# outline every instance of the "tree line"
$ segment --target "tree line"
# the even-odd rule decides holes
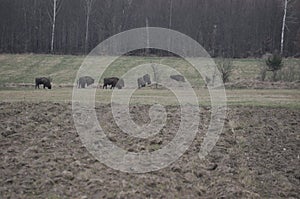
[[[213,56],[234,57],[259,57],[267,52],[280,51],[282,31],[282,20],[285,12],[286,16],[283,50],[283,56],[293,56],[299,54],[300,50],[300,0],[289,0],[286,11],[284,0],[163,0],[0,0],[0,53],[45,53],[68,54],[86,54],[102,41],[113,35],[132,28],[145,27],[147,22],[150,27],[160,27],[173,29],[181,32],[191,37],[197,41]]]

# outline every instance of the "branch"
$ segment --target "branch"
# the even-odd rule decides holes
[[[47,9],[47,13],[50,21],[53,22],[53,18],[51,14],[53,13],[48,10],[50,9]]]
[[[290,30],[288,26],[287,25],[286,23],[285,26],[285,27],[288,32],[290,32]]]
[[[57,4],[56,17],[59,12],[60,12],[62,5],[63,0],[57,0]]]

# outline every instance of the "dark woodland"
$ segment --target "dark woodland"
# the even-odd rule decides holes
[[[150,27],[160,27],[174,29],[191,37],[197,41],[213,56],[220,56],[237,58],[250,57],[259,57],[267,52],[273,52],[280,49],[281,34],[284,9],[284,0],[57,0],[53,46],[51,46],[53,23],[53,0],[0,0],[0,53],[42,53],[65,54],[86,54],[102,41],[117,33],[134,28],[145,27],[147,18]],[[293,0],[289,2],[287,11],[286,30],[284,38],[284,56],[299,56],[300,48],[300,0]]]

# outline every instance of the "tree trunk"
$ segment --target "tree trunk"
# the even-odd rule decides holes
[[[55,52],[54,51],[54,47],[55,31],[56,15],[57,4],[57,0],[53,0],[53,14],[52,27],[51,42],[51,53]]]
[[[85,0],[86,2],[86,23],[85,38],[85,48],[84,50],[86,55],[89,47],[89,28],[90,16],[92,8],[93,2],[93,0]]]
[[[89,47],[88,43],[89,35],[89,14],[87,14],[86,19],[86,25],[85,40],[85,54],[86,54],[88,50],[88,45]]]
[[[172,19],[173,5],[173,0],[170,0],[170,6],[169,13],[170,11],[169,16],[169,32],[172,26]],[[169,51],[170,51],[171,45],[171,40],[170,35],[172,34],[169,34],[168,50]]]
[[[287,0],[283,0],[285,1],[284,4],[284,13],[282,23],[281,39],[281,45],[280,52],[281,56],[283,54],[284,46],[284,40],[285,30],[286,22],[287,8],[287,4],[288,4]]]
[[[42,26],[42,19],[43,21],[42,14],[42,10],[43,9],[39,8],[39,26],[38,33],[39,31],[38,36],[38,45],[39,43],[38,48],[38,52],[43,52],[44,50],[43,45],[44,47],[43,43],[44,43],[42,39],[42,34],[43,36],[42,29],[43,31]]]
[[[147,16],[146,18],[146,38],[147,36],[146,40],[147,44],[146,42],[146,47],[145,52],[146,56],[148,56],[150,52],[149,46],[150,48],[149,33],[149,24]]]

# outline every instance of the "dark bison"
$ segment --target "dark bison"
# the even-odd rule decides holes
[[[146,82],[144,81],[143,77],[141,77],[137,79],[138,87],[138,88],[145,87],[146,86]]]
[[[151,81],[150,76],[151,75],[147,74],[143,76],[143,79],[145,83],[149,85],[150,83],[151,85]]]
[[[177,81],[185,82],[185,78],[181,75],[171,75],[170,78]]]
[[[50,89],[52,88],[50,79],[45,77],[39,77],[35,79],[35,88],[39,88],[39,85],[43,84],[43,85],[44,90],[46,86],[49,90]]]
[[[88,86],[94,83],[94,79],[93,78],[88,76],[83,76],[85,77],[80,77],[77,83],[78,84],[78,88],[85,88],[85,86]]]
[[[123,79],[120,79],[116,77],[112,77],[108,78],[104,78],[103,90],[105,87],[107,90],[107,86],[110,85],[111,85],[111,89],[115,88],[116,86],[119,90],[120,89],[125,86],[124,81]]]

